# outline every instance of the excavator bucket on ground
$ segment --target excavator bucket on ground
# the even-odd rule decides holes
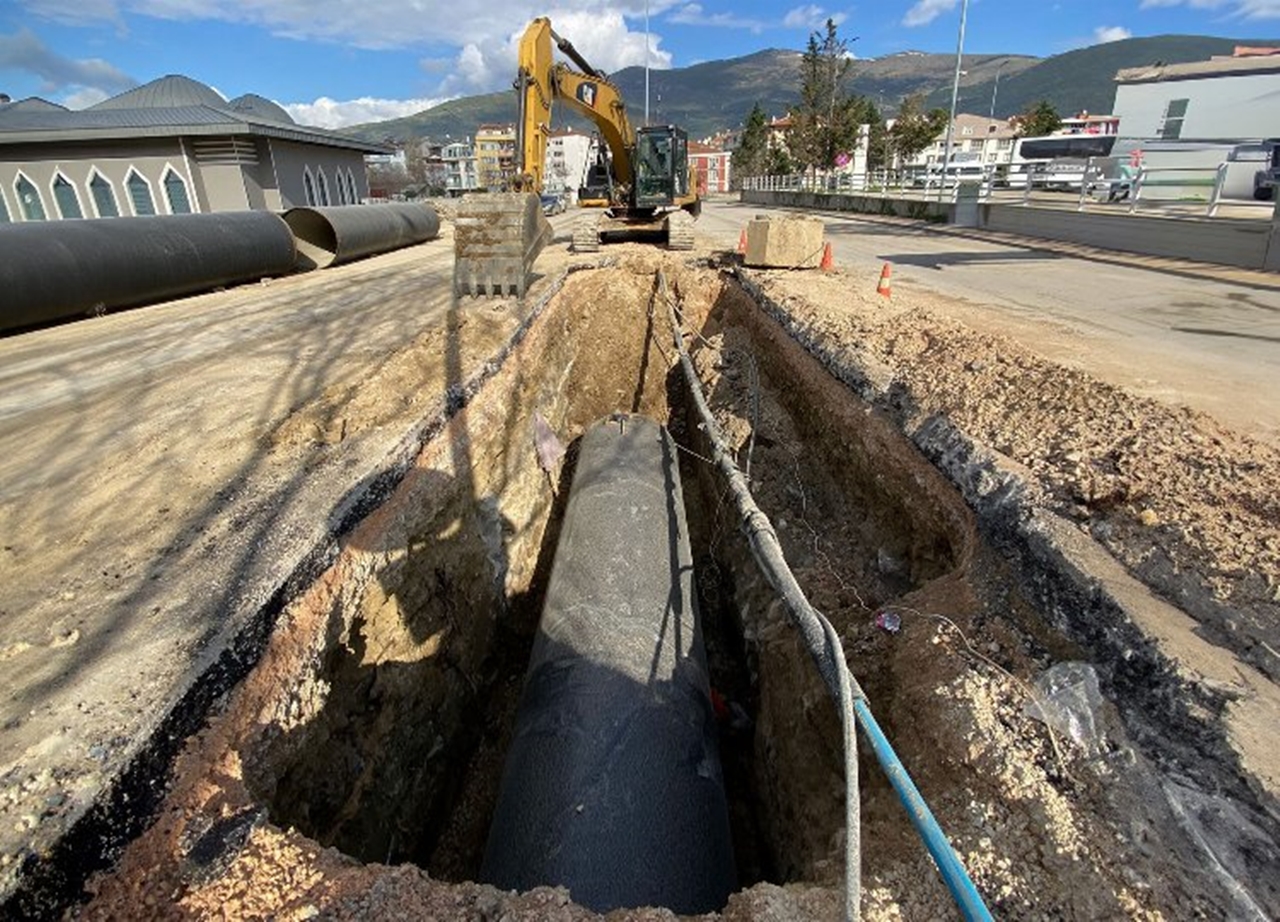
[[[523,298],[534,261],[553,236],[552,227],[544,217],[539,196],[531,193],[470,193],[462,197],[455,219],[455,249],[454,290],[456,294],[485,295],[503,295],[511,293]]]

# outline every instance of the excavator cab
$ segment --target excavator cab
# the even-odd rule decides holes
[[[634,205],[642,209],[674,206],[689,197],[688,144],[686,131],[673,126],[653,126],[639,129],[636,136]]]
[[[578,204],[583,207],[609,207],[614,200],[614,187],[610,162],[606,146],[597,137],[597,154],[594,162],[589,165],[583,184],[579,189]]]

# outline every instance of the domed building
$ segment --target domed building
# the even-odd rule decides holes
[[[82,111],[72,111],[37,98],[0,103],[0,222],[266,209],[281,211],[295,206],[355,204],[369,196],[364,155],[388,152],[383,146],[336,132],[298,125],[280,105],[254,93],[227,100],[210,86],[182,75],[168,75],[124,92]]]

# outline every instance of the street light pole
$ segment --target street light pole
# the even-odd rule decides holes
[[[650,85],[649,81],[650,75],[650,43],[649,20],[649,2],[646,0],[645,7],[645,99],[644,125],[649,126],[649,101]]]
[[[962,0],[955,69],[949,119],[947,129],[939,190],[939,200],[946,182],[946,172],[951,159],[953,145],[959,82],[961,74],[961,69],[968,0]]]
[[[991,105],[989,119],[994,121],[995,117],[995,110],[1000,74],[1004,65],[1008,61],[1002,61],[997,69],[993,86]]]

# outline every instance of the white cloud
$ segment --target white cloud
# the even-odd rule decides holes
[[[1245,19],[1280,19],[1280,0],[1240,0],[1237,7],[1237,13]]]
[[[1227,4],[1228,0],[1141,0],[1140,9],[1180,6],[1184,5],[1196,9],[1216,9]]]
[[[10,35],[0,34],[0,70],[6,69],[36,75],[42,82],[42,90],[49,93],[67,89],[97,90],[103,92],[104,96],[136,86],[137,81],[106,61],[98,58],[86,59],[71,59],[51,51],[30,29],[24,28]]]
[[[644,66],[646,54],[646,37],[641,22],[639,31],[631,31],[621,13],[598,11],[563,11],[551,17],[554,28],[559,34],[569,39],[588,62],[598,69],[610,73],[628,66]],[[648,44],[649,67],[666,70],[672,66],[672,54],[661,49],[661,36],[651,33]],[[510,82],[509,74],[514,72],[515,46],[519,38],[519,34],[513,36],[511,48],[512,69],[503,71],[506,82]]]
[[[837,25],[842,24],[847,18],[845,13],[829,13],[819,6],[811,4],[794,8],[787,12],[782,21],[783,27],[810,31],[819,30],[825,27],[826,22],[829,18]]]
[[[1144,10],[1149,9],[1182,6],[1199,10],[1213,10],[1226,9],[1229,17],[1250,20],[1280,19],[1280,0],[1141,0],[1139,8]]]
[[[632,31],[621,12],[561,10],[549,14],[556,32],[572,42],[577,51],[595,68],[608,74],[629,66],[644,66],[646,57],[646,37],[644,31]],[[501,40],[467,42],[450,67],[448,75],[441,84],[441,91],[455,94],[509,88],[515,73],[518,44],[527,23],[522,22]],[[658,70],[672,67],[672,55],[661,48],[661,37],[651,33],[648,42],[648,65]]]
[[[90,87],[81,89],[68,94],[61,99],[61,103],[69,109],[78,110],[87,108],[110,97],[111,95],[99,89]]]
[[[1094,41],[1099,44],[1112,42],[1127,39],[1132,37],[1131,31],[1126,28],[1119,26],[1100,26],[1094,29]]]
[[[35,17],[70,25],[81,25],[100,22],[110,22],[120,26],[123,22],[116,0],[84,0],[80,3],[69,0],[24,0],[22,5]]]
[[[957,0],[918,0],[907,12],[902,21],[903,26],[915,27],[929,24],[940,15],[955,8]]]
[[[558,33],[568,38],[593,65],[606,72],[645,63],[646,40],[642,29],[645,0],[614,0],[602,6],[599,0],[558,0],[550,8],[534,0],[452,0],[443,10],[436,0],[383,0],[377,3],[352,3],[348,0],[21,0],[31,11],[66,22],[79,15],[84,1],[91,6],[84,18],[100,20],[132,14],[184,21],[222,21],[256,25],[279,36],[338,44],[361,49],[422,49],[422,71],[441,75],[432,92],[447,96],[508,88],[515,73],[517,44],[527,25],[535,16],[549,16]],[[649,64],[656,68],[670,68],[673,56],[662,48],[660,34],[649,38]],[[649,0],[650,21],[677,5],[673,0]]]
[[[730,13],[708,13],[699,3],[688,3],[666,17],[668,22],[684,25],[709,26],[727,28],[744,29],[756,34],[762,33],[769,25],[763,20],[736,16]]]
[[[402,117],[415,114],[445,101],[445,98],[429,98],[398,100],[367,97],[344,101],[339,101],[326,97],[321,97],[310,103],[287,103],[281,105],[299,124],[337,129],[353,125]]]

